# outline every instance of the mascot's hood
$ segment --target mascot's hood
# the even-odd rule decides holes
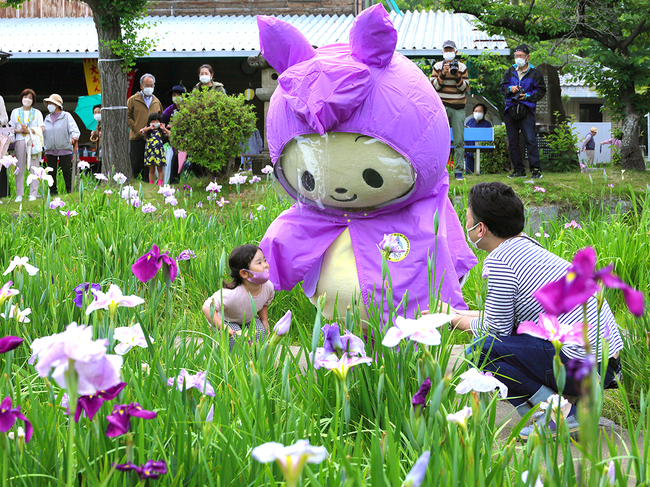
[[[404,56],[395,52],[397,33],[387,13],[380,3],[363,11],[354,21],[349,36],[349,44],[334,44],[315,49],[295,27],[274,17],[258,16],[261,49],[264,57],[279,74],[279,85],[271,99],[267,117],[267,137],[272,161],[276,163],[286,143],[296,136],[311,133],[339,132],[360,133],[377,139],[388,145],[410,161],[417,175],[415,186],[406,196],[386,206],[393,209],[404,206],[429,195],[442,179],[447,180],[447,164],[450,145],[450,134],[447,116],[441,101],[429,81],[419,68]]]

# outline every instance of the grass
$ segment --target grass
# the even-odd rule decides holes
[[[561,426],[559,442],[544,435],[520,449],[513,447],[520,423],[508,434],[495,421],[497,397],[455,394],[464,365],[445,378],[450,346],[463,338],[444,330],[440,347],[415,347],[404,342],[398,351],[366,346],[374,363],[355,367],[343,383],[324,369],[303,371],[284,346],[291,342],[309,351],[319,344],[321,319],[299,288],[277,294],[269,311],[272,325],[288,308],[294,312],[291,333],[276,349],[241,341],[231,355],[222,336],[209,333],[200,310],[203,300],[217,289],[226,273],[226,256],[235,245],[259,241],[273,218],[293,203],[268,184],[248,184],[239,189],[223,184],[229,203],[222,208],[206,201],[206,180],[191,179],[179,187],[177,208],[187,209],[188,218],[176,219],[153,185],[135,185],[145,202],[155,203],[157,211],[146,216],[119,198],[119,186],[109,197],[89,179],[82,194],[61,195],[69,208],[80,214],[67,220],[55,210],[43,209],[43,201],[3,204],[0,213],[0,265],[5,266],[14,255],[27,256],[40,271],[32,278],[18,270],[0,281],[12,280],[20,293],[12,303],[32,309],[29,324],[3,318],[3,332],[25,337],[27,344],[0,357],[4,372],[0,393],[9,396],[34,425],[35,436],[27,446],[0,436],[7,465],[1,476],[12,485],[62,485],[67,476],[68,433],[74,440],[72,476],[78,485],[103,486],[135,485],[135,476],[114,471],[110,464],[163,458],[170,468],[159,485],[280,485],[281,469],[252,461],[250,449],[269,440],[290,444],[303,437],[328,449],[328,461],[305,468],[303,486],[399,486],[421,452],[432,452],[425,485],[520,485],[524,470],[532,480],[542,470],[546,485],[603,485],[610,457],[615,460],[617,482],[623,485],[631,473],[642,483],[650,477],[649,438],[642,451],[604,450],[599,440],[587,444],[589,456],[577,474],[567,432]],[[124,358],[123,379],[128,385],[119,398],[104,406],[93,422],[84,419],[72,429],[61,403],[63,392],[54,381],[38,377],[27,361],[31,340],[62,331],[72,321],[93,325],[96,338],[106,338],[113,349],[112,329],[138,322],[154,341],[153,347],[132,349]],[[648,226],[650,200],[641,181],[621,189],[621,197],[644,202],[630,214],[601,215],[596,207],[584,211],[583,229],[565,229],[562,221],[549,224],[542,245],[569,260],[578,248],[593,244],[599,256],[599,267],[613,260],[617,274],[649,295],[650,291],[650,260]],[[646,395],[650,390],[646,372],[648,322],[630,317],[618,293],[606,294],[621,325],[630,330],[624,361],[634,375],[625,383],[629,396],[619,391],[607,392],[606,409],[639,436],[650,430]],[[118,309],[114,323],[105,312],[86,315],[72,303],[72,289],[81,282],[116,283],[125,294],[135,294],[145,299],[143,307]],[[161,277],[143,285],[134,278],[130,266],[154,244],[174,256],[188,248],[196,252],[196,259],[179,263],[180,276],[168,290]],[[111,405],[135,402],[159,414],[155,420],[134,419],[129,435],[110,440],[104,434]],[[215,398],[167,387],[167,379],[177,375],[182,367],[193,373],[204,370],[216,391]],[[601,414],[598,388],[593,388],[593,408],[580,417],[587,438],[599,433],[594,423]],[[434,384],[424,414],[415,414],[410,399],[427,376]],[[474,270],[463,290],[469,306],[477,306],[484,281]],[[447,421],[447,414],[469,405],[474,413],[465,430]],[[461,184],[450,183],[460,200],[457,208],[462,223],[469,178]],[[379,343],[385,329],[377,320],[369,325]],[[584,175],[572,174],[561,184],[579,184]],[[544,175],[547,199],[555,175]],[[591,198],[610,190],[601,182]],[[214,421],[205,421],[210,406],[214,407]],[[345,327],[357,329],[352,316]]]

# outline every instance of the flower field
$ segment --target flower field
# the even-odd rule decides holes
[[[261,181],[244,173],[225,183],[193,180],[176,188],[127,186],[122,179],[83,175],[78,196],[46,197],[28,210],[0,211],[0,309],[4,340],[0,340],[0,363],[4,371],[0,384],[1,486],[67,485],[88,486],[160,485],[165,486],[416,486],[420,485],[473,486],[648,485],[650,481],[650,377],[648,299],[650,291],[650,193],[631,193],[634,210],[605,217],[594,210],[574,226],[565,221],[546,224],[538,239],[548,249],[570,261],[582,247],[595,248],[599,269],[613,262],[613,273],[645,295],[646,314],[633,317],[620,290],[603,290],[624,333],[624,378],[614,398],[632,440],[627,449],[598,429],[603,394],[594,368],[587,369],[578,443],[570,439],[568,427],[560,418],[563,401],[547,404],[545,415],[557,415],[557,439],[545,431],[536,432],[523,444],[518,435],[534,411],[521,421],[514,411],[507,424],[496,422],[496,404],[508,395],[497,378],[467,366],[473,355],[451,367],[451,345],[468,340],[447,330],[445,316],[433,314],[416,321],[395,317],[387,324],[371,318],[369,331],[374,340],[365,339],[356,309],[330,323],[323,320],[299,288],[277,294],[268,311],[273,333],[261,344],[245,333],[229,353],[227,333],[215,332],[206,323],[200,308],[227,275],[227,254],[237,245],[259,242],[270,222],[293,202],[280,195],[267,174]],[[486,287],[476,268],[463,288],[469,307],[480,307]],[[42,174],[41,189],[46,191],[48,174]],[[456,208],[463,224],[466,207]],[[392,299],[388,288],[382,299]],[[377,249],[378,262],[386,257]]]

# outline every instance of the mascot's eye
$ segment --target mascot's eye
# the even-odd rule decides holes
[[[305,171],[302,175],[301,179],[303,188],[306,190],[310,192],[314,190],[315,188],[315,180],[313,175],[309,171]]]
[[[384,182],[382,176],[378,172],[373,169],[366,169],[363,173],[363,178],[366,183],[373,188],[378,188],[382,187]]]

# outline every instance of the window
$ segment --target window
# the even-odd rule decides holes
[[[597,122],[595,123],[603,122],[602,104],[598,103],[585,104],[581,103],[579,106],[579,122]]]

